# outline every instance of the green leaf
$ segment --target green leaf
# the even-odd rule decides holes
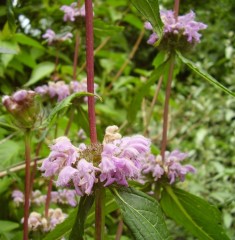
[[[12,183],[12,179],[8,177],[3,177],[5,178],[0,179],[0,194],[4,193],[7,189],[8,190],[9,187]]]
[[[131,231],[134,236],[136,240],[141,240],[145,239],[148,240],[152,239],[157,240],[159,239],[164,240],[170,239],[170,238],[161,209],[157,201],[153,198],[142,192],[136,190],[132,188],[122,188],[118,189],[113,189],[113,193],[118,204],[121,209],[125,222]]]
[[[187,230],[199,239],[204,240],[229,240],[221,226],[221,218],[220,213],[217,208],[211,205],[202,199],[187,192],[179,189],[166,186],[162,194],[161,205],[166,214],[173,219],[179,224],[184,226]]]
[[[37,82],[45,77],[50,75],[54,70],[54,63],[50,62],[43,62],[39,64],[33,69],[31,76],[29,80],[24,86],[28,87],[29,86],[36,83]]]
[[[190,68],[197,74],[214,86],[219,88],[225,92],[235,97],[235,93],[231,91],[219,82],[205,71],[196,66],[193,62],[183,56],[180,52],[176,51],[177,54],[180,60],[184,63]]]
[[[157,34],[158,36],[158,40],[156,44],[156,46],[159,44],[163,35],[163,24],[160,17],[159,9],[159,5],[158,0],[130,0],[132,3],[137,9],[146,19],[146,20],[150,22],[154,30]]]
[[[14,14],[12,1],[11,0],[7,0],[7,5],[6,3],[7,9],[7,16],[9,28],[12,31],[10,32],[15,32],[16,27]]]
[[[88,113],[81,107],[83,106],[77,106],[77,111],[75,115],[75,120],[79,127],[80,125],[81,127],[85,132],[88,137],[89,135],[89,128]]]
[[[84,230],[85,222],[88,214],[94,202],[94,198],[95,199],[94,195],[89,195],[91,196],[85,196],[80,198],[80,200],[78,208],[76,220],[73,226],[71,233],[69,237],[70,240],[83,240]]]
[[[46,120],[45,124],[48,125],[50,125],[53,121],[55,117],[56,117],[58,113],[67,108],[72,104],[72,100],[75,100],[73,99],[85,96],[97,96],[101,101],[101,98],[97,95],[92,94],[87,92],[76,92],[78,93],[74,93],[69,96],[61,101],[62,102],[57,103],[55,107],[52,110],[50,114]]]
[[[14,222],[8,221],[6,221],[0,220],[0,233],[8,232],[13,230],[19,227],[19,224]]]
[[[14,37],[15,41],[16,41],[21,44],[24,45],[26,45],[41,49],[41,50],[45,50],[45,48],[37,41],[30,37],[26,35],[21,33],[18,33],[14,35]]]
[[[161,75],[163,75],[164,72],[168,62],[168,60],[167,60],[164,62],[153,71],[149,79],[138,88],[135,95],[130,104],[127,117],[128,121],[131,123],[135,121],[137,113],[139,110],[143,99],[149,92],[150,87],[157,81],[158,81]]]
[[[77,213],[77,209],[73,209],[75,210],[72,210],[68,217],[67,217],[63,223],[57,225],[56,228],[46,235],[46,237],[42,240],[60,240],[63,236],[68,234],[71,232],[72,228],[73,225],[76,218]],[[116,204],[114,199],[109,197],[106,202],[105,207],[105,214],[107,215],[112,212],[118,208]],[[94,208],[93,208],[87,218],[86,225],[86,226],[90,227],[93,222],[94,222],[95,212]]]

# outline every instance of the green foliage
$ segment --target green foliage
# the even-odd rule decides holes
[[[159,5],[158,0],[130,0],[132,3],[137,9],[145,18],[146,20],[150,22],[153,27],[154,31],[156,32],[158,36],[158,40],[156,46],[159,42],[160,43],[163,33],[163,24],[160,17],[159,9]]]
[[[165,213],[170,217],[174,219],[177,223],[182,225],[195,236],[199,239],[204,240],[212,240],[229,239],[226,235],[221,225],[221,215],[217,209],[202,199],[182,190],[168,186],[166,186],[162,194],[161,205]]]
[[[76,219],[73,226],[71,233],[69,237],[70,240],[81,240],[83,239],[85,222],[88,214],[94,202],[95,197],[93,196],[95,195],[91,195],[89,196],[85,196],[80,198]]]
[[[118,204],[121,209],[125,222],[131,231],[136,240],[145,239],[154,239],[158,240],[159,239],[166,240],[170,238],[168,231],[165,224],[164,217],[160,208],[158,202],[151,197],[139,191],[132,188],[122,188],[118,189],[113,189],[113,193]]]

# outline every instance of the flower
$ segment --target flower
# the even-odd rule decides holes
[[[73,37],[72,33],[68,32],[69,33],[56,34],[53,30],[49,29],[48,30],[47,28],[46,33],[43,34],[42,37],[43,38],[47,40],[48,44],[52,44],[54,42],[62,42],[68,40]]]
[[[103,186],[108,186],[115,182],[121,185],[128,186],[127,179],[138,179],[140,172],[140,160],[144,155],[150,151],[150,141],[144,137],[140,135],[129,137],[124,137],[120,139],[115,140],[104,145],[103,151],[101,155],[102,159],[99,165],[101,171],[100,178],[101,182],[106,182]]]
[[[208,26],[201,22],[196,22],[195,19],[195,14],[192,10],[191,12],[185,15],[179,16],[176,21],[174,16],[174,12],[170,10],[161,10],[160,13],[161,18],[164,25],[164,37],[171,37],[178,36],[178,38],[182,37],[186,37],[187,42],[191,43],[192,44],[200,42],[201,33],[200,35],[198,31],[208,28],[206,27]],[[153,33],[148,40],[148,44],[149,44],[153,45],[158,39],[158,35],[155,33]],[[149,30],[153,30],[151,23],[147,22],[145,24],[145,28]]]
[[[70,140],[66,137],[61,137],[54,140],[54,144],[50,145],[51,152],[48,157],[44,160],[42,165],[40,169],[42,171],[44,171],[44,176],[47,177],[53,176],[61,171],[63,167],[67,166],[71,166],[76,160],[79,155],[78,150],[75,146],[72,145]]]
[[[80,8],[78,8],[78,4],[75,2],[70,5],[71,6],[64,5],[60,8],[64,13],[64,15],[63,20],[65,21],[69,21],[74,22],[76,17],[80,16],[83,17],[85,16],[85,5],[84,5]]]
[[[180,162],[184,160],[188,155],[187,153],[183,153],[178,150],[175,150],[171,152],[165,152],[165,159],[163,163],[162,158],[162,156],[158,155],[159,156],[155,156],[151,154],[145,158],[143,158],[141,163],[142,175],[146,176],[150,174],[153,178],[156,181],[161,178],[164,174],[169,178],[170,184],[173,184],[178,178],[181,182],[185,180],[185,175],[190,172],[195,174],[196,170],[192,165],[182,165]]]
[[[18,206],[22,203],[24,203],[24,196],[23,192],[22,192],[18,190],[14,190],[12,193],[12,197],[14,202],[16,205],[17,206]]]
[[[79,160],[76,168],[69,166],[63,168],[58,177],[56,184],[57,186],[61,186],[66,187],[71,182],[73,182],[77,195],[82,196],[86,194],[86,195],[90,195],[92,193],[92,189],[94,184],[97,180],[96,175],[95,177],[96,170],[100,170],[98,168],[94,167],[92,163],[90,163],[84,159],[80,159],[82,160]]]

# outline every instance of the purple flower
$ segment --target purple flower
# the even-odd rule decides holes
[[[76,195],[76,191],[74,190],[65,189],[61,189],[59,190],[58,191],[58,198],[57,202],[63,204],[67,204],[73,207],[75,207],[77,204]]]
[[[12,197],[14,202],[15,202],[16,206],[18,206],[22,203],[24,203],[24,196],[23,192],[22,192],[18,190],[14,190],[12,193]]]
[[[40,169],[41,171],[45,171],[43,175],[46,177],[49,177],[59,173],[64,166],[71,166],[76,160],[79,156],[78,149],[74,146],[72,145],[70,140],[66,137],[61,137],[56,139],[54,144],[50,146],[51,152],[49,156],[44,160]]]
[[[39,86],[34,89],[34,91],[41,95],[45,95],[48,94],[48,86],[46,85],[41,85],[43,86]]]
[[[64,5],[59,9],[61,10],[65,13],[64,14],[63,20],[65,21],[69,21],[74,22],[76,17],[79,16],[80,16],[84,17],[85,15],[85,5],[84,5],[80,8],[78,8],[78,4],[75,2],[76,3],[72,3],[70,6]]]
[[[47,40],[48,44],[51,44],[56,41],[63,41],[61,42],[68,40],[73,37],[72,33],[69,33],[57,34],[52,30],[51,29],[47,29],[45,34],[42,35],[43,38]]]
[[[56,36],[55,32],[53,30],[49,29],[47,29],[45,34],[42,35],[43,38],[47,40],[50,45],[54,40],[55,40]]]
[[[108,186],[115,182],[121,185],[128,186],[127,179],[137,179],[140,173],[140,161],[144,156],[144,155],[150,151],[150,141],[143,136],[137,135],[138,136],[126,137],[122,138],[109,143],[105,144],[101,155],[102,159],[99,165],[101,171],[100,178],[101,182],[106,182],[103,186]]]
[[[88,162],[84,159],[80,159],[82,160],[79,160],[77,165],[76,168],[69,166],[64,167],[61,172],[60,172],[56,183],[58,187],[59,186],[66,187],[70,184],[73,183],[77,194],[80,196],[82,196],[86,194],[89,195],[92,193],[92,189],[94,184],[97,180],[95,174],[99,169],[94,167],[92,163]]]
[[[161,18],[164,24],[164,32],[165,34],[169,33],[178,34],[182,34],[186,37],[188,42],[191,43],[196,43],[200,42],[201,33],[199,35],[198,31],[202,30],[207,28],[208,27],[204,23],[198,22],[195,21],[195,13],[192,11],[189,13],[185,15],[181,16],[178,17],[177,22],[174,16],[174,12],[170,10],[163,10],[161,11],[160,12]],[[148,41],[148,43],[152,45],[157,41],[158,37],[156,33],[153,33],[150,37]],[[152,25],[148,22],[145,23],[145,28],[149,30],[153,30]]]
[[[18,103],[22,102],[27,98],[28,92],[25,90],[20,90],[16,92],[15,92],[12,97],[13,100]]]

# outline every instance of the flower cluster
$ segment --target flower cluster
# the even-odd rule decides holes
[[[53,99],[53,98],[57,98],[57,101],[61,101],[62,100],[68,96],[73,93],[80,92],[86,92],[87,90],[87,86],[86,79],[83,79],[83,80],[79,82],[77,81],[71,81],[71,83],[69,85],[67,84],[63,81],[51,82],[51,81],[46,85],[39,86],[34,89],[37,93],[43,96],[48,96]],[[84,101],[87,101],[87,99],[85,96]],[[95,83],[95,88],[96,90],[97,86]]]
[[[144,137],[140,135],[129,137],[123,137],[117,132],[118,128],[115,126],[111,126],[106,129],[106,136],[105,134],[103,145],[100,144],[88,146],[84,144],[80,144],[78,148],[73,145],[67,137],[61,137],[55,140],[54,144],[50,146],[51,152],[49,156],[44,161],[40,170],[44,171],[44,176],[49,177],[58,174],[58,178],[56,182],[56,186],[67,187],[73,187],[79,196],[90,195],[93,191],[95,183],[100,182],[104,184],[104,186],[108,186],[114,183],[125,186],[128,186],[127,179],[136,179],[139,177],[141,170],[141,163],[145,155],[150,153],[150,141]]]
[[[42,122],[41,108],[40,101],[37,100],[37,93],[33,91],[29,90],[18,90],[10,96],[6,95],[2,97],[2,102],[4,106],[5,106],[7,110],[14,118],[15,123],[18,127],[25,128],[30,128],[35,127],[41,120]]]
[[[61,209],[59,208],[55,209],[49,209],[47,218],[43,216],[42,215],[42,214],[35,212],[31,212],[29,216],[28,221],[29,230],[32,231],[37,231],[48,232],[54,229],[56,225],[57,225],[63,222],[67,216],[67,214],[63,213]],[[24,217],[21,222],[23,223],[24,221]]]
[[[194,167],[190,165],[182,165],[181,162],[189,155],[186,153],[182,153],[178,150],[175,150],[171,152],[165,152],[164,161],[162,161],[162,156],[158,155],[159,156],[155,156],[151,154],[146,158],[142,162],[142,173],[144,176],[150,174],[154,179],[156,181],[166,174],[170,182],[170,184],[173,184],[178,178],[180,181],[184,181],[185,177],[186,174],[190,172],[195,173],[196,171]]]
[[[51,29],[47,29],[45,34],[42,35],[43,38],[47,40],[48,44],[51,44],[57,42],[61,42],[71,39],[73,35],[71,34],[73,33],[69,33],[57,34]]]
[[[167,42],[168,45],[173,44],[177,45],[176,44],[180,42],[187,42],[191,45],[192,45],[201,41],[200,40],[201,35],[197,32],[204,29],[208,26],[203,23],[195,21],[195,13],[192,11],[189,13],[185,15],[180,16],[176,19],[174,15],[174,12],[170,10],[163,10],[159,12],[164,25],[164,38],[162,42]],[[153,32],[148,40],[148,43],[152,45],[158,40],[158,36],[154,31],[154,34]],[[153,30],[153,29],[152,25],[148,22],[145,23],[145,28],[149,30]]]
[[[54,203],[58,204],[69,205],[73,207],[75,207],[77,204],[76,194],[74,190],[64,189],[60,189],[57,191],[52,191],[51,194],[51,202]],[[36,205],[39,206],[45,204],[46,200],[46,195],[42,194],[40,190],[36,190],[32,192],[32,197],[30,200],[31,203]],[[12,193],[12,197],[15,204],[17,206],[24,203],[24,193],[19,190],[14,190]]]
[[[80,9],[78,6],[78,4],[79,3],[75,2],[70,5],[71,6],[64,5],[60,8],[64,13],[64,15],[63,20],[66,21],[74,22],[77,16],[78,17],[80,16],[83,17],[85,16],[85,5],[82,5]]]

